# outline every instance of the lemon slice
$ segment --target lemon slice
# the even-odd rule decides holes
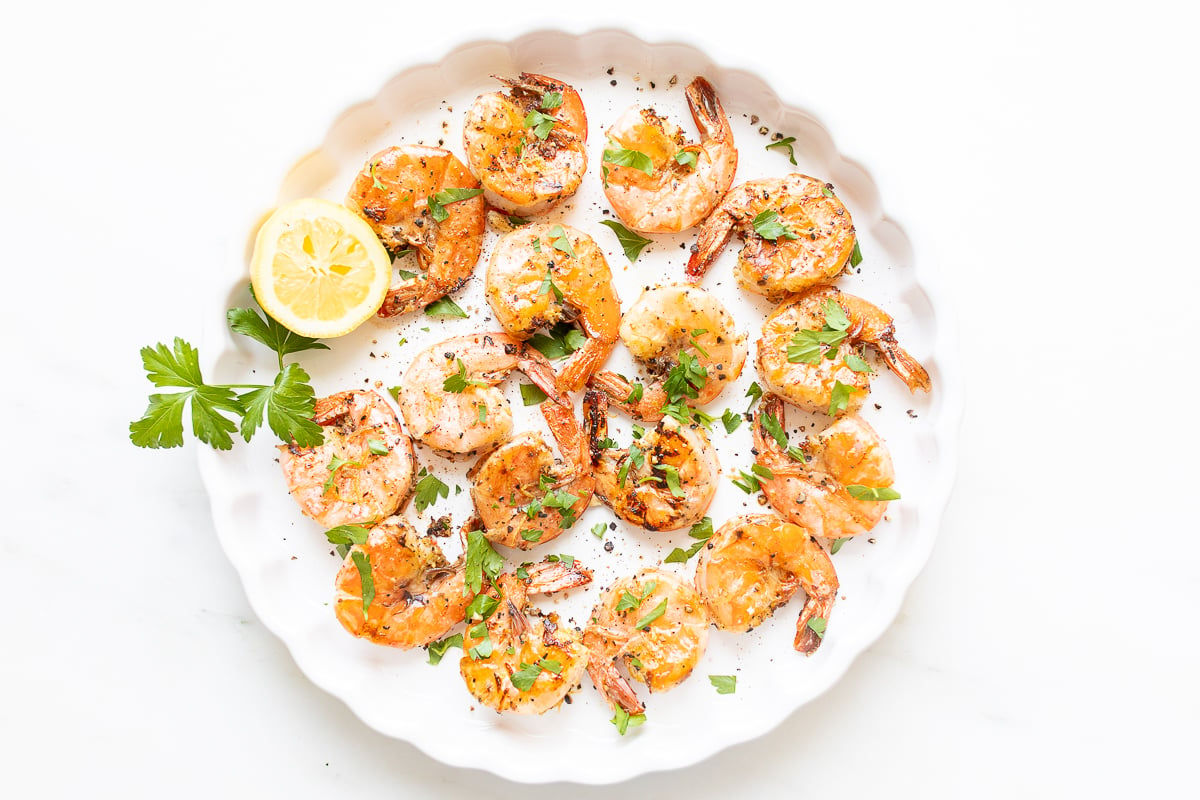
[[[341,336],[357,328],[380,308],[391,282],[391,258],[366,221],[347,208],[326,200],[308,197],[281,206],[260,226],[251,261],[251,282],[256,299],[263,310],[288,329],[303,336],[321,338]]]

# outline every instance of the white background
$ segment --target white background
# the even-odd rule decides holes
[[[370,3],[71,3],[7,10],[0,34],[0,249],[7,441],[2,467],[8,510],[0,534],[0,794],[9,797],[393,796],[398,797],[725,796],[785,791],[787,796],[1156,796],[1189,794],[1200,709],[1195,613],[1200,606],[1200,529],[1193,511],[1197,488],[1194,346],[1198,269],[1194,236],[1200,173],[1195,24],[1165,3],[791,3],[572,11],[475,2],[414,4]],[[137,451],[126,436],[149,394],[137,350],[177,335],[197,342],[202,324],[220,314],[207,273],[224,254],[248,203],[276,183],[294,156],[317,144],[333,117],[407,64],[435,60],[459,42],[554,26],[575,32],[622,25],[650,41],[687,40],[707,49],[719,63],[788,76],[777,91],[828,125],[840,150],[869,167],[891,212],[931,233],[920,256],[939,264],[959,330],[966,401],[958,482],[934,553],[894,624],[834,688],[769,734],[683,771],[652,774],[613,788],[514,785],[481,772],[443,767],[407,744],[380,737],[301,675],[280,642],[258,622],[217,542],[191,444],[179,451]]]

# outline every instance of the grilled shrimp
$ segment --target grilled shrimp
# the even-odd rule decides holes
[[[590,236],[572,227],[547,223],[538,223],[515,229],[500,240],[490,258],[486,276],[486,296],[500,324],[515,337],[526,340],[539,329],[564,321],[577,321],[586,338],[585,343],[571,355],[559,371],[558,385],[562,391],[578,391],[607,358],[616,341],[621,317],[620,301],[612,285],[612,275],[603,253]]]
[[[711,85],[702,77],[696,77],[685,91],[693,119],[702,136],[699,144],[688,143],[680,128],[651,109],[631,108],[606,132],[615,152],[635,151],[649,158],[649,173],[640,167],[606,162],[604,188],[606,196],[619,218],[631,229],[649,233],[674,233],[690,228],[708,216],[730,187],[737,167],[738,156],[729,122]]]
[[[401,381],[398,400],[408,428],[417,440],[435,449],[453,453],[468,453],[509,438],[512,427],[512,415],[508,402],[497,385],[514,369],[520,369],[556,403],[570,405],[556,389],[554,372],[543,355],[501,332],[461,335],[431,346],[416,356]]]
[[[703,600],[693,589],[673,574],[657,568],[650,568],[619,580],[601,596],[584,631],[583,640],[590,653],[587,670],[596,688],[612,707],[619,706],[631,715],[644,713],[644,706],[616,666],[619,659],[630,676],[646,685],[650,692],[665,691],[675,687],[689,676],[706,649],[710,619]]]
[[[762,336],[757,345],[758,374],[768,388],[802,409],[834,415],[843,411],[851,413],[860,408],[869,393],[872,372],[858,354],[862,345],[869,345],[879,353],[890,370],[902,379],[911,391],[931,391],[931,381],[928,372],[896,342],[893,318],[867,301],[832,287],[814,287],[780,305],[764,322]],[[842,400],[835,404],[834,397],[840,391]],[[836,345],[821,343],[838,340]]]
[[[748,181],[730,190],[701,228],[686,269],[689,278],[698,282],[720,253],[735,230],[746,243],[739,254],[735,274],[738,284],[748,291],[776,299],[814,285],[831,283],[845,268],[856,245],[855,230],[848,211],[827,185],[806,175],[792,174],[784,178],[767,178]]]
[[[396,512],[409,497],[416,468],[416,460],[411,439],[404,431],[392,407],[377,393],[370,391],[348,391],[317,399],[314,420],[326,430],[322,445],[306,448],[291,444],[279,446],[280,462],[289,491],[304,514],[327,528],[382,519]]]
[[[888,502],[856,498],[847,487],[860,487],[860,496],[871,496],[868,490],[892,487],[894,479],[893,464],[884,441],[866,421],[853,414],[843,416],[821,433],[810,436],[797,447],[788,449],[784,419],[785,405],[777,395],[765,394],[756,410],[753,436],[757,463],[774,477],[768,478],[759,473],[761,488],[772,507],[790,521],[804,527],[814,535],[833,539],[857,535],[871,530],[884,515]]]
[[[803,588],[807,597],[798,619],[794,644],[796,650],[807,655],[815,651],[820,645],[839,585],[832,561],[806,529],[773,515],[744,515],[730,519],[720,527],[702,550],[696,567],[695,584],[718,627],[734,631],[747,631],[760,624],[791,599],[798,588]]]
[[[646,431],[627,449],[620,449],[608,438],[607,397],[600,391],[588,389],[584,399],[584,421],[596,483],[596,493],[622,519],[651,530],[672,530],[690,526],[702,519],[716,492],[720,469],[715,451],[699,423],[682,424],[672,417],[663,418],[653,430]]]
[[[357,175],[344,203],[365,218],[391,253],[414,249],[418,264],[424,273],[392,285],[378,313],[387,318],[419,309],[458,289],[470,276],[480,256],[486,227],[486,205],[479,193],[479,184],[459,159],[447,150],[419,145],[407,145],[388,148],[374,155]]]
[[[590,656],[577,630],[560,625],[557,614],[539,612],[528,605],[527,594],[552,592],[583,586],[591,581],[593,574],[578,563],[557,561],[534,564],[524,568],[529,577],[521,578],[507,573],[500,576],[487,595],[498,601],[493,612],[481,623],[473,614],[464,637],[460,671],[470,693],[483,704],[499,712],[541,714],[556,706],[579,684]]]
[[[352,634],[379,644],[405,649],[423,646],[439,639],[464,618],[466,609],[474,596],[466,586],[463,560],[450,564],[433,537],[420,535],[400,517],[390,517],[372,527],[365,544],[352,547],[337,575],[334,608],[338,621]],[[364,615],[361,573],[354,557],[357,552],[365,555],[375,592]]]
[[[540,407],[566,464],[557,463],[540,433],[525,431],[483,456],[467,475],[472,480],[471,495],[478,516],[490,541],[514,548],[527,549],[550,541],[571,527],[589,505],[595,488],[595,477],[591,469],[588,447],[572,408],[546,401]]]
[[[480,95],[466,113],[464,125],[464,146],[470,170],[482,183],[488,203],[512,214],[523,216],[545,213],[578,190],[587,166],[587,119],[581,98],[571,86],[549,77],[523,72],[518,79],[496,77],[510,88],[507,95],[499,91]]]
[[[746,333],[737,331],[733,318],[715,295],[703,288],[673,285],[646,290],[621,321],[619,332],[621,338],[634,357],[647,364],[655,379],[638,393],[627,379],[611,371],[601,371],[594,376],[591,385],[604,391],[611,400],[639,419],[655,422],[664,416],[663,408],[673,398],[666,383],[672,369],[686,359],[691,368],[688,374],[699,379],[686,388],[683,397],[689,406],[701,406],[713,400],[740,375],[746,356]]]

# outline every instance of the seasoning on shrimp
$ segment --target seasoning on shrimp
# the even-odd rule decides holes
[[[463,619],[474,594],[465,586],[463,561],[448,562],[433,535],[421,536],[401,517],[390,517],[371,527],[366,543],[352,547],[337,575],[334,610],[338,620],[352,634],[379,644],[405,649],[423,646],[439,639]],[[365,556],[374,593],[364,613],[364,582],[355,557]]]
[[[304,514],[327,528],[385,518],[396,512],[409,497],[413,484],[416,462],[412,441],[402,428],[394,410],[381,396],[372,391],[346,391],[316,400],[314,421],[325,429],[324,443],[314,447],[301,447],[293,443],[278,447],[280,464],[290,493]]]
[[[344,203],[367,220],[384,245],[394,253],[414,249],[418,265],[424,272],[403,279],[391,287],[378,313],[386,318],[423,308],[461,287],[469,278],[481,254],[486,222],[486,206],[479,184],[459,159],[447,150],[419,145],[406,145],[388,148],[372,156],[356,177]]]
[[[517,229],[505,235],[497,244],[490,258],[486,274],[486,295],[499,323],[515,338],[527,339],[540,329],[562,322],[577,322],[585,337],[583,345],[574,351],[559,369],[558,384],[563,392],[579,390],[607,358],[617,339],[621,316],[620,302],[612,283],[612,274],[602,251],[586,233],[562,224],[534,223]]]
[[[683,402],[689,408],[708,404],[739,377],[746,358],[746,334],[737,330],[732,316],[713,293],[698,287],[670,285],[646,290],[621,321],[619,331],[622,340],[635,358],[646,364],[655,378],[640,389],[616,372],[600,371],[593,378],[590,385],[605,392],[612,401],[640,420],[657,421],[670,412],[669,404]],[[676,416],[688,420],[686,409],[677,409]]]
[[[805,528],[786,521],[775,515],[744,515],[730,519],[718,529],[701,552],[696,568],[695,585],[718,627],[734,631],[747,631],[759,625],[790,600],[798,589],[803,588],[807,597],[797,622],[794,646],[801,653],[811,655],[821,644],[839,585],[835,569],[828,555]]]
[[[744,289],[776,300],[814,285],[831,283],[844,270],[855,248],[857,240],[849,212],[826,184],[814,178],[797,173],[781,178],[765,178],[748,181],[731,189],[701,227],[686,269],[689,280],[698,281],[715,261],[735,231],[745,240],[734,271],[737,282]]]
[[[480,702],[498,712],[541,714],[557,706],[580,682],[588,661],[588,651],[579,632],[561,624],[557,614],[540,612],[528,604],[528,594],[556,592],[585,585],[591,581],[592,573],[577,561],[559,561],[545,561],[522,568],[521,576],[510,573],[501,574],[475,605],[464,636],[460,672],[470,693]]]
[[[481,457],[468,474],[472,482],[470,494],[489,541],[510,547],[526,549],[551,541],[569,529],[590,504],[595,488],[595,479],[588,456],[588,447],[572,408],[544,401],[540,409],[566,463],[557,462],[539,432],[523,432]]]
[[[858,535],[870,531],[883,517],[889,503],[878,498],[895,495],[887,490],[894,483],[894,469],[888,450],[882,438],[866,421],[854,414],[844,415],[822,432],[810,436],[797,446],[789,446],[785,430],[784,403],[776,394],[766,394],[755,413],[753,436],[757,465],[762,468],[757,474],[759,485],[771,506],[788,520],[804,527],[815,536],[835,539]]]
[[[513,369],[521,369],[555,404],[570,405],[556,387],[554,372],[544,356],[503,332],[464,334],[430,346],[416,356],[401,381],[397,397],[408,428],[414,438],[430,447],[452,453],[468,453],[507,439],[512,431],[512,414],[509,405],[498,386]]]
[[[591,450],[591,461],[596,481],[596,494],[622,519],[650,530],[672,530],[690,526],[701,520],[715,496],[720,469],[715,450],[709,442],[702,426],[695,422],[685,424],[672,417],[664,417],[654,429],[646,431],[626,449],[620,449],[608,437],[608,398],[598,390],[588,389],[584,398],[584,426]]]
[[[632,108],[607,130],[611,148],[605,150],[604,191],[618,217],[633,230],[651,233],[679,232],[691,227],[707,217],[729,188],[736,171],[738,156],[729,122],[713,88],[703,77],[696,77],[685,91],[691,115],[701,135],[700,143],[689,143],[680,128],[651,109]]]
[[[762,336],[757,343],[757,364],[759,376],[768,389],[804,410],[834,415],[856,412],[868,396],[873,372],[858,353],[864,344],[877,350],[890,370],[903,380],[911,391],[930,391],[930,376],[923,366],[897,343],[893,319],[876,306],[858,297],[841,292],[835,287],[820,286],[812,288],[788,300],[772,312],[764,323]]]
[[[706,649],[710,619],[703,599],[689,586],[672,573],[656,568],[649,568],[617,581],[599,599],[584,632],[584,641],[590,652],[587,670],[596,688],[608,703],[630,715],[644,714],[645,707],[617,667],[618,662],[632,678],[644,684],[650,692],[666,691],[678,685],[690,675]]]
[[[488,203],[510,214],[525,216],[545,213],[578,190],[587,167],[587,119],[581,98],[572,87],[556,79],[532,73],[523,73],[515,79],[494,76],[509,87],[509,93],[493,92],[480,95],[466,112],[464,124],[464,147],[470,169],[483,185]]]

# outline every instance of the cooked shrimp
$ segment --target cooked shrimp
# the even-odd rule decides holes
[[[856,352],[865,344],[873,347],[891,370],[904,381],[911,391],[930,391],[931,383],[928,372],[896,342],[893,319],[880,309],[866,301],[832,287],[814,287],[782,304],[764,322],[762,338],[757,343],[758,373],[766,387],[802,409],[833,415],[844,412],[852,413],[862,406],[869,392],[872,373]],[[817,343],[818,334],[840,340],[835,347]],[[834,396],[841,392],[840,402],[834,404]],[[835,335],[839,327],[845,338]]]
[[[697,565],[695,584],[719,628],[745,632],[765,621],[775,610],[789,601],[798,588],[803,588],[807,597],[798,619],[794,644],[796,650],[807,655],[819,648],[839,584],[831,559],[806,529],[773,515],[745,515],[732,518],[720,527],[702,550]]]
[[[755,415],[754,438],[757,463],[774,477],[768,478],[758,473],[762,491],[773,508],[790,521],[803,526],[814,535],[834,539],[857,535],[869,531],[879,522],[886,510],[887,502],[855,498],[846,487],[855,486],[877,489],[891,487],[894,480],[893,464],[883,439],[866,421],[854,414],[843,416],[822,432],[811,436],[794,448],[787,448],[783,401],[776,395],[766,394],[762,398]]]
[[[409,249],[415,250],[417,263],[424,273],[397,283],[390,289],[378,313],[385,318],[421,308],[458,289],[470,276],[481,253],[486,224],[486,205],[482,196],[470,192],[479,189],[479,184],[459,159],[447,150],[419,145],[406,145],[388,148],[374,155],[357,175],[344,203],[365,218],[389,250],[396,253]],[[456,194],[472,195],[462,199],[455,199]]]
[[[314,447],[300,447],[294,444],[279,446],[280,462],[289,491],[304,514],[327,528],[349,523],[361,523],[383,519],[397,511],[409,497],[416,468],[416,460],[411,439],[403,430],[394,409],[374,391],[347,391],[317,399],[314,420],[325,429],[324,443]]]
[[[464,146],[470,168],[483,185],[487,202],[509,213],[522,216],[544,213],[578,190],[587,166],[587,119],[581,98],[571,86],[549,77],[523,72],[518,79],[496,78],[509,86],[509,94],[494,92],[480,95],[466,113],[464,125]]]
[[[702,426],[696,422],[682,424],[673,417],[663,418],[654,429],[646,431],[627,449],[619,449],[608,439],[607,398],[601,391],[588,389],[584,399],[584,418],[596,483],[596,493],[621,518],[650,530],[672,530],[690,526],[702,519],[716,492],[720,469],[715,450],[709,442]]]
[[[520,369],[556,403],[569,404],[556,388],[554,372],[544,356],[502,332],[461,335],[430,346],[416,356],[402,379],[398,398],[408,429],[417,440],[433,448],[452,453],[468,453],[507,439],[512,430],[512,416],[509,404],[497,386],[513,369]]]
[[[466,586],[463,560],[450,564],[433,537],[420,535],[400,517],[390,517],[371,528],[366,544],[353,545],[337,575],[334,608],[338,620],[352,634],[379,644],[405,649],[423,646],[439,639],[464,618],[466,609],[474,595]],[[361,573],[354,559],[355,552],[365,554],[375,593],[364,617]]]
[[[702,374],[702,379],[686,386],[682,396],[689,406],[701,406],[713,400],[740,375],[746,356],[746,333],[737,331],[733,318],[715,295],[703,288],[684,286],[667,286],[646,290],[623,318],[619,330],[621,338],[633,356],[647,364],[655,379],[638,395],[630,381],[608,370],[597,374],[591,382],[632,415],[644,420],[657,421],[663,417],[663,407],[673,399],[666,384],[667,378],[685,353],[694,371]]]
[[[703,600],[693,589],[673,574],[656,568],[648,568],[618,581],[601,596],[585,629],[583,639],[590,652],[588,672],[596,688],[611,706],[619,706],[631,715],[644,713],[644,706],[616,666],[618,658],[630,676],[646,685],[650,692],[665,691],[675,687],[689,676],[706,649],[710,619]]]
[[[572,408],[546,401],[540,407],[566,463],[556,462],[540,432],[524,432],[483,456],[467,475],[472,481],[471,496],[487,537],[492,542],[524,550],[548,542],[570,528],[589,505],[595,488],[586,442]]]
[[[526,340],[539,329],[564,321],[577,321],[586,338],[585,343],[571,355],[559,371],[558,385],[562,391],[578,391],[607,358],[616,341],[621,317],[620,301],[613,287],[611,272],[602,251],[587,234],[569,226],[546,223],[526,225],[509,233],[499,241],[490,258],[486,276],[486,295],[499,323],[513,336]]]
[[[856,245],[855,230],[848,211],[827,185],[809,176],[793,174],[786,177],[751,180],[731,189],[701,228],[686,269],[689,279],[698,280],[716,259],[735,230],[746,243],[739,254],[735,274],[738,283],[746,290],[775,299],[813,285],[830,283],[844,270]]]
[[[588,660],[588,652],[578,630],[560,625],[557,614],[537,611],[528,605],[527,594],[555,592],[584,585],[591,581],[593,573],[576,562],[540,562],[524,568],[528,577],[520,578],[513,574],[502,574],[487,594],[499,601],[493,613],[480,623],[470,620],[463,642],[464,655],[460,661],[460,671],[471,694],[482,703],[497,711],[539,714],[557,706],[580,682]]]
[[[651,109],[631,108],[607,132],[609,140],[621,150],[635,151],[648,157],[650,172],[634,166],[605,163],[605,194],[619,218],[633,230],[652,233],[674,233],[690,228],[708,216],[730,187],[737,167],[738,156],[729,122],[711,85],[702,77],[696,77],[685,91],[692,117],[701,135],[699,144],[688,143],[680,128]]]

